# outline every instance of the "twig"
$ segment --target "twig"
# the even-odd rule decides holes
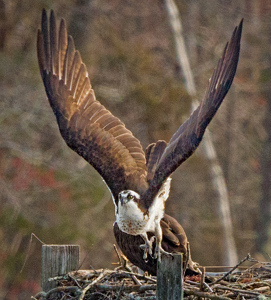
[[[218,285],[212,288],[214,289],[218,289],[227,290],[235,292],[242,294],[254,295],[255,296],[260,296],[261,294],[257,292],[254,292],[246,290],[239,289],[233,288],[226,286]]]
[[[190,244],[188,241],[186,245],[187,245],[187,247],[186,260],[184,264],[183,271],[183,273],[184,275],[188,266],[188,262],[191,254],[190,253]]]
[[[157,281],[156,279],[151,277],[135,273],[131,272],[125,272],[125,271],[121,273],[126,274],[137,276],[136,277],[141,279],[150,281],[154,283],[158,282]]]
[[[132,272],[132,270],[128,265],[128,259],[122,254],[120,254],[115,244],[113,244],[114,248],[115,251],[117,255],[119,260],[119,264],[120,266],[115,269],[118,270],[122,268],[125,270],[129,271],[127,272]]]
[[[150,276],[143,275],[129,271],[121,271],[121,273],[116,273],[116,270],[107,270],[107,274],[119,274],[119,276],[122,276],[127,275],[125,276],[133,279],[136,278],[136,284],[141,285],[141,283],[142,282],[138,281],[138,278],[142,280],[149,281],[156,283],[156,278],[148,277]],[[67,276],[65,275],[63,276],[57,276],[53,278],[48,279],[50,280],[67,280]],[[95,274],[84,275],[91,279],[95,276],[98,276],[99,272],[95,270]],[[78,277],[77,281],[80,282],[86,283],[90,283],[90,280],[80,279]],[[75,274],[78,274],[78,271],[74,272],[71,272],[68,274],[70,277],[71,273],[73,277],[77,275]],[[119,270],[117,267],[116,269],[119,271]]]
[[[80,296],[78,300],[83,300],[85,295],[87,291],[101,279],[108,273],[107,270],[103,270],[105,271],[101,272],[99,276],[93,281],[85,287],[82,291]]]
[[[238,298],[238,297],[235,292],[229,292],[231,293],[227,292],[219,296],[223,297],[227,297],[235,299]]]
[[[122,265],[121,256],[118,251],[117,246],[116,248],[116,244],[113,244],[114,249],[118,257],[119,263],[119,265]]]
[[[120,268],[124,268],[123,269],[128,271],[129,273],[130,271],[130,276],[134,282],[134,283],[138,285],[142,285],[140,281],[136,278],[135,274],[132,274],[132,269],[127,265],[128,261],[127,258],[119,253],[117,248],[115,244],[113,244],[114,248],[115,251],[118,257],[120,266],[115,269],[119,270]]]
[[[200,285],[202,284],[194,281],[186,280],[185,283],[189,283],[190,285],[194,285],[198,287],[202,286]],[[209,291],[209,292],[213,293],[213,289],[205,282],[203,282],[203,286],[207,288]]]
[[[127,293],[134,292],[144,292],[150,290],[156,290],[156,284],[151,284],[149,285],[140,285],[142,286],[135,285],[123,286],[123,292],[129,292]],[[105,291],[117,291],[119,290],[121,286],[119,285],[113,285],[115,286],[109,285],[100,284],[96,284],[92,286],[95,287],[97,289]]]
[[[76,278],[70,275],[68,275],[76,284],[79,288],[82,288]]]
[[[136,276],[131,274],[131,277],[135,284],[140,285],[142,285],[142,283],[138,280]]]
[[[123,255],[121,257],[122,259],[121,264],[120,266],[116,268],[116,270],[123,269],[129,272],[132,272],[132,269],[128,266],[128,262],[129,262],[127,258]]]
[[[203,267],[203,269],[200,280],[200,291],[204,291],[204,287],[205,275],[205,267]]]
[[[108,296],[103,293],[95,291],[96,292],[90,293],[89,294],[89,299],[97,299],[92,297],[96,297],[94,296],[99,295],[103,297],[102,299],[106,299],[105,298],[109,300],[112,300],[112,298]],[[99,299],[101,299],[100,297]]]
[[[231,300],[231,298],[225,297],[214,295],[208,294],[210,293],[195,291],[184,289],[184,295],[190,296],[190,295],[204,298],[204,299],[221,300]]]
[[[214,292],[212,288],[205,282],[204,281],[204,285],[209,291],[209,292],[213,293]]]
[[[34,299],[45,299],[53,293],[59,292],[72,291],[73,291],[80,294],[80,296],[77,300],[83,300],[86,293],[89,289],[93,287],[94,288],[101,291],[115,291],[113,292],[119,291],[126,292],[130,293],[131,292],[138,292],[142,293],[146,291],[152,290],[156,290],[156,284],[146,285],[131,285],[127,286],[121,285],[114,285],[114,286],[102,284],[96,284],[102,277],[106,275],[106,270],[105,272],[100,274],[96,280],[95,280],[87,286],[82,290],[75,286],[62,287],[58,287],[51,290],[46,293],[45,292],[41,292],[36,295],[35,295]]]
[[[77,271],[80,270],[85,261],[89,254],[87,253],[85,254],[83,259],[78,267]]]
[[[20,271],[21,274],[23,270],[29,257],[29,255],[33,239],[33,235],[41,244],[45,245],[45,243],[40,240],[34,233],[31,233],[31,235],[29,243],[27,250],[26,256],[22,267]]]
[[[251,256],[250,255],[249,253],[244,259],[243,259],[235,266],[223,276],[220,278],[219,278],[215,281],[209,284],[210,286],[215,284],[221,281],[222,280],[223,280],[229,275],[243,263],[248,260],[249,260]]]
[[[131,278],[136,285],[142,285],[142,283],[138,280],[137,276],[139,275],[128,270],[127,272],[123,272],[119,273],[119,276],[122,277]],[[119,270],[119,268],[116,269]]]
[[[141,297],[139,298],[135,296],[135,298],[130,298],[133,299],[139,300],[137,299],[144,300],[156,300],[157,299],[156,296],[151,296]]]
[[[91,265],[90,266],[90,267],[94,272],[96,275],[98,273],[95,268]]]
[[[124,287],[125,282],[123,279],[122,284],[120,288],[118,293],[117,298],[116,300],[119,300],[122,292],[123,291],[123,287]]]
[[[34,299],[45,299],[49,298],[50,295],[56,293],[63,292],[72,291],[76,293],[81,293],[80,289],[78,287],[74,286],[64,286],[62,287],[57,287],[52,289],[46,293],[47,292],[40,292],[34,296]]]
[[[65,274],[65,275],[56,276],[54,277],[48,278],[48,282],[54,281],[67,280],[69,276],[70,275]]]

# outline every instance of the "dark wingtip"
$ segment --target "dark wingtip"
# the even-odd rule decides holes
[[[42,11],[42,16],[46,16],[47,18],[47,13],[45,8],[43,8]]]
[[[239,24],[239,29],[240,27],[242,31],[243,21],[244,23],[244,18],[242,18]]]
[[[60,24],[60,28],[66,28],[66,22],[64,18],[61,18]]]
[[[240,22],[238,27],[238,31],[240,34],[241,36],[242,32],[242,31],[244,19],[243,17]]]
[[[42,29],[48,26],[47,24],[48,20],[47,17],[47,13],[45,9],[43,7],[42,14],[41,23],[41,27]]]
[[[242,34],[243,24],[244,19],[242,18],[239,24],[235,29],[234,35],[236,35],[238,41],[239,40],[240,42]]]
[[[51,9],[50,12],[50,19],[54,19],[53,20],[55,19],[55,14],[53,9]]]

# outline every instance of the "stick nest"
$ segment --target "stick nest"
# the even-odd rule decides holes
[[[65,275],[52,278],[49,280],[57,282],[57,287],[47,292],[40,292],[31,299],[48,300],[64,300],[68,299],[79,300],[98,300],[102,299],[115,300],[139,300],[144,299],[149,300],[156,299],[156,277],[143,275],[130,271],[124,270],[124,267],[119,267],[114,270],[102,269],[104,270],[80,270],[71,272]],[[226,300],[235,299],[239,300],[252,299],[264,300],[271,299],[271,263],[265,262],[260,262],[248,256],[244,259],[227,273],[208,273],[200,275],[186,276],[184,279],[184,299],[213,299]],[[245,261],[250,262],[250,266],[240,271],[241,266]]]

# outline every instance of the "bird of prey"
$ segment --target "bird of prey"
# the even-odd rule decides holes
[[[198,274],[197,269],[197,264],[192,261],[190,254],[187,247],[188,243],[187,237],[183,228],[176,219],[164,213],[164,217],[160,220],[160,225],[162,229],[163,236],[161,245],[164,250],[169,253],[182,253],[184,263],[187,267],[185,271],[186,275]],[[155,259],[150,255],[148,253],[147,259],[143,259],[143,250],[140,246],[145,242],[140,235],[134,235],[128,234],[120,230],[116,221],[114,224],[114,233],[116,241],[123,254],[127,257],[130,262],[142,270],[147,272],[152,275],[156,276],[157,272],[157,259]],[[152,237],[154,233],[148,233],[148,238]],[[155,242],[152,249],[154,252],[155,246]]]
[[[120,230],[131,235],[140,235],[145,242],[143,259],[147,258],[148,253],[160,259],[161,253],[165,252],[161,246],[162,240],[162,231],[160,222],[164,215],[165,203],[169,195],[171,178],[171,174],[194,152],[200,143],[206,128],[215,114],[231,86],[236,70],[239,57],[242,22],[235,29],[209,82],[205,96],[198,107],[173,135],[168,143],[161,140],[148,146],[145,154],[140,143],[118,118],[117,118],[98,101],[92,88],[86,67],[82,61],[79,52],[75,48],[73,38],[67,32],[65,21],[61,20],[58,31],[55,16],[52,10],[48,21],[47,12],[43,10],[41,28],[38,32],[37,45],[38,60],[41,75],[49,102],[56,117],[60,132],[67,145],[81,156],[95,168],[102,177],[111,192],[115,206],[116,222]],[[154,252],[152,254],[152,243],[155,238],[156,244]],[[151,232],[155,235],[149,239],[147,233]]]

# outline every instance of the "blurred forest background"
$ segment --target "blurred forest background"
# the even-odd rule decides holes
[[[42,0],[0,0],[0,246],[0,299],[27,299],[40,290],[41,256],[41,243],[33,238],[27,263],[21,273],[32,232],[47,244],[53,243],[60,244],[73,243],[81,245],[82,268],[99,267],[113,268],[111,264],[118,261],[113,248],[114,239],[112,226],[115,219],[113,203],[109,192],[98,174],[81,158],[66,146],[60,135],[55,118],[47,100],[38,68],[36,53],[36,34],[39,27],[42,8],[54,9],[58,19],[64,18],[86,65],[98,100],[119,117],[142,143],[144,148],[151,142],[161,139],[168,141],[173,133],[190,114],[191,99],[184,87],[184,81],[176,56],[174,38],[164,0],[139,1],[135,0],[60,0],[56,1]],[[228,190],[233,226],[233,232],[239,260],[249,253],[261,259],[270,259],[271,251],[270,225],[271,195],[271,0],[175,0],[182,19],[185,40],[196,85],[198,99],[202,99],[210,76],[235,26],[244,18],[244,26],[239,66],[233,85],[221,108],[209,126]],[[166,211],[177,219],[183,226],[190,242],[193,259],[203,265],[223,265],[224,245],[218,203],[218,196],[212,185],[209,164],[200,145],[196,153],[174,173],[171,192]]]

